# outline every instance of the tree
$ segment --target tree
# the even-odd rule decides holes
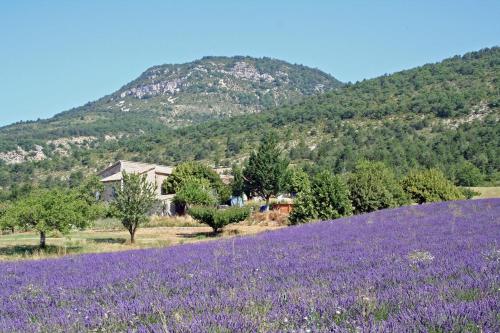
[[[481,171],[473,164],[467,161],[464,161],[458,165],[457,169],[455,173],[455,180],[457,185],[462,186],[476,186],[482,181],[483,177]]]
[[[262,197],[266,200],[266,205],[269,205],[270,197],[278,195],[284,188],[284,182],[288,166],[288,160],[281,157],[282,153],[278,146],[278,137],[274,134],[270,134],[263,138],[257,151],[252,152],[243,173],[245,181],[245,185],[249,193],[258,195]]]
[[[183,184],[177,192],[174,198],[174,203],[182,207],[182,211],[185,212],[186,208],[190,205],[194,205],[215,206],[218,201],[216,196],[213,190],[210,186],[210,182],[206,179],[194,178],[186,179]]]
[[[209,225],[213,229],[214,233],[218,233],[225,226],[232,223],[237,223],[244,220],[249,216],[250,212],[248,208],[242,207],[233,207],[225,209],[219,209],[212,207],[208,207],[196,206],[189,209],[189,214],[196,220],[202,223]]]
[[[317,219],[317,214],[316,201],[314,200],[314,196],[311,189],[307,189],[298,193],[294,201],[293,209],[289,216],[289,220],[291,224],[296,224],[305,222]]]
[[[198,162],[191,161],[189,162],[185,162],[178,165],[170,176],[166,179],[162,185],[163,189],[168,193],[172,194],[176,193],[182,187],[183,183],[194,178],[207,180],[210,184],[210,187],[215,191],[220,203],[224,203],[228,201],[231,194],[231,189],[223,183],[220,177],[213,169],[208,166]]]
[[[35,190],[25,197],[18,200],[9,208],[2,219],[14,223],[22,229],[31,230],[37,230],[40,234],[40,248],[46,248],[46,233],[52,231],[58,231],[64,234],[68,233],[73,228],[83,228],[89,223],[92,217],[89,213],[89,206],[86,201],[82,200],[77,192],[59,189],[51,190]]]
[[[355,167],[355,171],[348,176],[348,184],[350,192],[350,197],[356,213],[362,213],[375,211],[380,209],[400,206],[409,203],[408,198],[401,185],[392,171],[384,163],[380,162],[361,161]]]
[[[325,170],[319,173],[313,178],[310,189],[306,189],[298,194],[292,211],[289,218],[292,224],[302,223],[310,220],[317,219],[328,220],[351,215],[353,210],[349,197],[349,191],[347,186],[340,176],[334,176],[331,172]]]
[[[317,211],[317,217],[321,219],[335,219],[344,216],[351,215],[353,210],[349,197],[349,191],[345,182],[338,176],[333,175],[330,171],[323,171],[314,177],[312,185],[312,191],[314,196],[315,204]]]
[[[0,232],[1,230],[5,230],[7,229],[12,231],[10,232],[14,232],[16,221],[6,217],[6,215],[9,210],[11,206],[11,202],[0,202]]]
[[[83,180],[80,184],[78,188],[79,192],[84,200],[85,200],[90,204],[92,204],[100,201],[100,196],[104,189],[104,185],[96,175],[92,175]]]
[[[285,187],[288,192],[292,194],[297,194],[307,189],[310,189],[310,182],[308,174],[304,172],[301,168],[297,167],[290,167],[287,171],[285,178]]]
[[[425,170],[414,170],[409,173],[402,182],[405,192],[416,202],[420,204],[427,202],[433,202],[464,199],[465,198],[462,192],[452,182],[448,180],[440,170],[436,169],[429,169]]]
[[[231,184],[232,195],[238,197],[243,196],[245,187],[243,173],[242,168],[235,164],[232,168],[233,180]]]
[[[131,243],[135,243],[135,233],[140,224],[148,220],[148,213],[153,206],[156,200],[155,188],[154,185],[148,182],[145,175],[123,173],[122,186],[116,190],[116,197],[112,204],[113,214],[120,219],[123,225],[129,232],[131,237],[130,239]]]

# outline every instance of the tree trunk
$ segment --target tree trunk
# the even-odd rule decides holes
[[[40,234],[40,248],[44,249],[46,246],[46,236],[45,232],[41,231]]]
[[[267,196],[266,199],[266,211],[270,210],[269,209],[270,200],[270,196]]]
[[[133,227],[133,226],[129,228],[130,238],[131,245],[132,244],[136,243],[135,242],[135,237],[136,227]]]

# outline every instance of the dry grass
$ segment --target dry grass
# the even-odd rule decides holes
[[[47,237],[47,247],[44,251],[38,248],[39,234],[31,232],[0,235],[0,260],[38,259],[62,256],[72,254],[110,252],[146,248],[154,248],[217,239],[239,235],[250,235],[269,230],[279,229],[279,226],[250,225],[239,224],[227,226],[221,234],[213,236],[211,228],[204,226],[189,226],[157,227],[141,228],[137,231],[135,244],[130,244],[128,231],[121,230],[90,230],[73,232],[65,236],[54,234]],[[172,224],[176,222],[181,223],[181,220],[177,221],[161,219],[153,223],[163,223]]]
[[[474,199],[491,198],[500,198],[500,187],[468,187],[472,190],[480,193],[480,195],[479,196],[475,196]]]
[[[288,225],[288,214],[284,214],[277,211],[269,211],[261,213],[259,212],[253,214],[249,217],[247,221],[242,222],[243,224],[250,225],[264,226],[275,227],[280,227]]]

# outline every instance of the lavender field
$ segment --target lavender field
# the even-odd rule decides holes
[[[327,222],[315,223],[247,237],[160,249],[67,257],[60,259],[0,264],[0,332],[70,332],[93,331],[170,332],[409,332],[500,332],[500,202],[498,198],[473,201],[449,202],[399,208]]]

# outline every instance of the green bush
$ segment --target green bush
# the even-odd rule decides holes
[[[455,183],[460,186],[476,186],[483,180],[483,176],[480,170],[473,164],[467,161],[463,161],[465,162],[460,163],[457,168],[455,172]]]
[[[217,199],[209,183],[206,179],[192,178],[184,181],[182,185],[178,190],[173,200],[175,204],[181,207],[183,211],[190,205],[194,205],[215,206],[217,203]]]
[[[216,233],[225,226],[232,223],[236,223],[244,220],[249,217],[250,211],[247,207],[233,207],[225,209],[219,209],[212,207],[196,206],[191,208],[190,208],[188,212],[194,219],[211,227],[214,231]]]
[[[420,204],[427,202],[433,202],[464,199],[465,197],[461,190],[448,180],[440,170],[436,169],[429,169],[427,170],[415,170],[410,172],[402,182],[405,192],[416,202]]]
[[[473,190],[469,188],[463,187],[464,188],[460,188],[460,189],[462,193],[465,197],[467,199],[471,199],[475,196],[478,196],[482,193]]]
[[[339,218],[339,217],[351,215],[353,210],[351,202],[349,198],[349,191],[347,186],[343,180],[339,177],[334,175],[328,171],[322,171],[313,178],[310,191],[307,189],[299,193],[297,199],[295,200],[294,207],[289,217],[290,222],[293,224],[301,223],[316,219],[326,220]]]
[[[178,165],[173,172],[164,182],[162,186],[165,192],[172,194],[179,192],[185,183],[193,179],[199,179],[208,181],[210,187],[215,191],[216,197],[220,203],[224,203],[228,201],[231,195],[231,188],[223,183],[219,175],[210,167],[198,162],[191,161],[189,162],[185,162]]]
[[[397,207],[409,203],[408,197],[391,169],[381,162],[376,162],[362,161],[356,165],[353,173],[348,176],[348,182],[350,193],[350,197],[356,213],[363,213],[391,207]]]

